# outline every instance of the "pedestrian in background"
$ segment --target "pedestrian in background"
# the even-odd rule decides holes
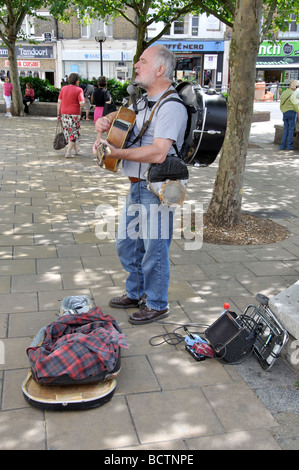
[[[107,79],[104,77],[99,77],[98,82],[98,88],[94,91],[93,95],[92,102],[95,106],[94,116],[94,120],[95,124],[97,120],[98,119],[103,116],[104,107],[105,103],[111,103],[111,97],[109,92],[107,89]]]
[[[299,110],[298,106],[292,102],[291,98],[299,83],[296,79],[290,82],[289,88],[283,91],[281,95],[280,104],[280,109],[283,114],[283,123],[284,123],[282,140],[280,146],[280,150],[293,150],[294,132],[296,123],[297,113]]]
[[[26,86],[24,95],[23,100],[24,108],[24,112],[27,114],[29,114],[29,110],[28,106],[34,101],[35,97],[34,89],[32,87],[30,83],[26,83]]]
[[[88,83],[86,85],[85,91],[84,89],[85,104],[84,108],[86,113],[86,121],[89,121],[89,114],[91,106],[91,101],[90,101],[94,91],[94,86]]]
[[[6,112],[5,116],[8,117],[12,117],[10,110],[11,106],[11,93],[13,89],[13,85],[10,82],[10,81],[9,77],[5,77],[5,81],[3,85],[3,96],[5,101],[6,107]]]

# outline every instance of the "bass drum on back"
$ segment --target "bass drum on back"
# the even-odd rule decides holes
[[[198,85],[187,82],[182,82],[176,88],[177,92],[184,102],[188,111],[188,120],[184,144],[181,150],[181,154],[184,160],[188,164],[196,164],[202,166],[207,166],[214,162],[222,146],[225,136],[227,120],[227,110],[226,99],[222,94],[210,89],[205,89]]]

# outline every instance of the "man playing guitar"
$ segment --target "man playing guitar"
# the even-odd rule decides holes
[[[150,163],[162,163],[168,155],[176,155],[175,144],[179,151],[183,143],[187,119],[187,110],[177,101],[169,101],[157,109],[147,129],[140,139],[135,140],[151,112],[151,108],[142,101],[137,103],[136,121],[125,148],[117,148],[108,144],[110,152],[105,158],[115,158],[122,161],[123,172],[131,181],[130,190],[120,223],[117,238],[117,252],[123,267],[129,274],[126,281],[126,294],[110,300],[110,306],[117,308],[140,308],[130,316],[129,322],[135,325],[141,325],[160,320],[168,316],[168,291],[170,275],[169,250],[172,236],[174,208],[162,204],[158,196],[147,187],[145,174]],[[157,45],[150,47],[144,51],[135,65],[136,75],[135,83],[146,90],[148,100],[156,104],[167,91],[173,90],[172,83],[174,67],[174,56],[165,46]],[[115,112],[97,120],[95,125],[98,136],[108,131],[117,113]],[[139,223],[133,227],[132,221],[136,221],[136,207],[139,207]],[[93,149],[95,154],[99,142],[96,142]]]

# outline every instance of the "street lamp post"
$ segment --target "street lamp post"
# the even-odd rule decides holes
[[[103,76],[103,61],[102,48],[102,44],[106,39],[104,32],[101,29],[99,32],[98,30],[98,34],[99,35],[95,36],[95,40],[100,43],[100,54],[101,72],[101,76]]]

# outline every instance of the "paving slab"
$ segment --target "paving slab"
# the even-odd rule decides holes
[[[192,388],[173,390],[143,394],[131,395],[127,397],[129,408],[133,418],[136,427],[136,431],[141,444],[151,443],[161,441],[166,439],[170,440],[200,436],[208,434],[218,434],[224,432],[222,424],[207,400],[201,390]]]

